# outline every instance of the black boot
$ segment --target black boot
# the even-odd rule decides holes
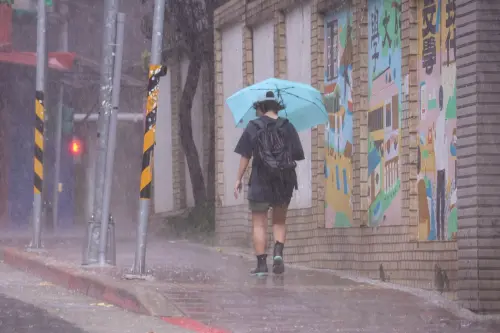
[[[273,257],[273,273],[276,274],[280,274],[284,273],[285,269],[283,257],[283,252],[284,244],[280,242],[276,241],[274,248]]]
[[[253,270],[251,272],[252,275],[263,276],[267,275],[268,273],[267,258],[267,254],[262,254],[264,255],[258,255],[257,258],[257,267]]]

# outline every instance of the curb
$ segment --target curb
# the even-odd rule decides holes
[[[184,315],[164,297],[160,294],[141,286],[135,286],[125,282],[108,277],[97,276],[83,271],[77,268],[73,268],[67,267],[60,263],[56,263],[53,258],[45,257],[35,253],[30,253],[14,248],[7,247],[1,249],[0,256],[4,263],[15,268],[35,275],[54,284],[87,296],[93,298],[98,299],[126,310],[139,314],[162,317],[181,317]]]
[[[232,333],[229,331],[220,329],[207,326],[197,321],[188,318],[178,317],[162,317],[161,319],[166,322],[173,325],[198,333]]]
[[[58,263],[52,258],[10,247],[0,248],[0,261],[16,269],[30,273],[52,283],[95,299],[101,300],[131,312],[158,317],[166,323],[198,333],[232,333],[228,331],[207,326],[195,320],[188,318],[164,296],[150,288],[111,278],[94,275],[77,268],[66,267],[63,263]]]

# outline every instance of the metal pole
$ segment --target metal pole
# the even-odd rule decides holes
[[[61,162],[62,134],[62,124],[64,100],[64,86],[62,81],[59,86],[58,96],[58,100],[55,136],[55,158],[54,179],[53,190],[52,213],[53,222],[52,227],[56,230],[58,227],[59,190]],[[63,21],[61,27],[59,45],[60,50],[64,52],[68,52],[68,6],[66,1],[61,1],[60,14]]]
[[[103,198],[106,156],[106,150],[108,142],[108,134],[111,110],[112,110],[111,99],[113,79],[113,56],[116,30],[117,0],[106,0],[104,8],[104,29],[102,49],[100,101],[100,109],[97,132],[97,141],[94,184],[93,186],[94,198],[93,213],[94,219],[89,221],[89,225],[87,239],[87,249],[84,257],[83,264],[97,264],[98,260],[99,240],[100,227],[97,224],[101,222]]]
[[[114,67],[114,72],[112,96],[112,109],[110,118],[108,144],[106,156],[106,164],[103,201],[101,220],[99,256],[99,265],[106,266],[106,254],[108,235],[107,233],[108,229],[109,214],[112,185],[112,178],[114,158],[116,143],[117,117],[119,107],[122,65],[123,51],[125,13],[118,13],[117,17],[116,44]]]
[[[29,248],[31,250],[42,250],[41,237],[42,192],[43,184],[43,175],[44,171],[43,162],[44,140],[44,131],[45,103],[44,98],[46,59],[46,13],[45,0],[38,0],[37,17],[37,45],[36,90],[35,113],[34,144],[34,191],[33,214],[33,236]]]
[[[152,39],[151,57],[149,71],[148,94],[147,98],[145,126],[143,149],[142,169],[140,187],[139,213],[138,218],[136,251],[132,274],[139,277],[143,276],[146,272],[145,266],[147,233],[149,213],[149,208],[151,196],[152,178],[151,162],[155,141],[155,131],[159,81],[160,77],[166,74],[166,68],[161,65],[163,28],[165,5],[165,0],[155,0],[154,11]]]

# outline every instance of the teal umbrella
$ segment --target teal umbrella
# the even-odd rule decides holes
[[[328,123],[328,115],[323,101],[322,94],[316,89],[311,86],[306,84],[273,78],[270,78],[240,90],[227,99],[226,102],[233,115],[236,126],[240,128],[245,128],[250,121],[256,118],[254,103],[263,99],[267,91],[272,91],[277,101],[283,105],[284,109],[278,112],[280,117],[288,118],[298,131],[309,129],[317,125]]]

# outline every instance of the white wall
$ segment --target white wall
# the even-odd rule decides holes
[[[203,141],[203,118],[202,81],[201,72],[196,92],[194,97],[191,111],[192,127],[193,137],[200,161],[205,181],[206,181],[207,171],[203,169],[204,146]],[[186,201],[187,207],[194,207],[194,198],[192,188],[192,184],[186,159],[185,158],[186,192]],[[182,90],[186,81],[189,64],[189,60],[185,57],[181,62]]]
[[[298,7],[289,12],[286,16],[286,31],[287,69],[287,78],[292,81],[296,81],[311,84],[311,28],[311,7],[309,3]],[[298,163],[297,174],[298,176],[299,190],[295,192],[291,203],[290,208],[308,208],[312,206],[311,147],[311,131],[307,130],[299,133],[306,159]]]
[[[228,28],[222,32],[222,60],[223,82],[223,90],[224,100],[243,87],[242,48],[242,33],[243,25],[239,24],[232,27]],[[224,191],[223,206],[230,206],[239,205],[244,203],[243,195],[240,195],[238,199],[234,199],[233,190],[237,174],[240,156],[234,153],[234,148],[242,133],[242,129],[236,128],[233,117],[225,102],[224,105],[224,115],[223,119],[224,141]]]
[[[254,28],[253,33],[253,50],[254,72],[254,82],[256,83],[271,77],[274,77],[274,21],[269,21]]]
[[[154,154],[154,166],[153,171],[154,175],[153,179],[154,183],[154,205],[155,213],[162,213],[174,210],[173,185],[172,162],[172,137],[171,96],[171,75],[169,70],[166,75],[160,79],[156,129],[156,144]]]

